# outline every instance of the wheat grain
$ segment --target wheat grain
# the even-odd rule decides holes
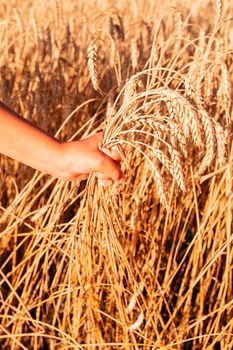
[[[185,90],[186,95],[196,104],[199,106],[204,107],[204,100],[199,90],[198,92],[194,87],[193,84],[190,79],[189,76],[185,76],[184,78]]]
[[[93,40],[91,42],[88,47],[87,51],[88,65],[90,73],[91,80],[93,85],[94,89],[102,95],[103,95],[103,93],[100,87],[99,74],[97,66],[97,48]]]
[[[230,0],[224,2],[217,2],[216,9],[219,14],[214,20],[213,2],[201,2],[198,6],[191,0],[180,3],[176,23],[167,6],[168,2],[145,1],[91,2],[70,0],[56,11],[54,2],[13,1],[2,0],[0,15],[0,98],[26,117],[62,140],[85,138],[103,128],[105,145],[124,147],[122,167],[127,179],[125,183],[101,190],[93,177],[83,183],[59,181],[32,171],[25,166],[3,156],[0,157],[0,321],[2,332],[0,336],[0,349],[50,349],[112,348],[116,349],[181,348],[188,346],[196,350],[218,347],[222,349],[232,348],[232,287],[231,278],[232,256],[232,183],[230,175],[232,160],[232,93],[231,88],[233,72],[232,57],[232,22],[224,19],[223,14],[232,12]],[[95,54],[90,54],[92,75],[98,74],[96,86],[107,92],[104,96],[94,93],[85,54],[89,42],[95,45]],[[131,44],[137,42],[137,58],[132,65]],[[21,15],[12,13],[12,2]],[[205,175],[198,181],[198,170]]]
[[[212,121],[206,110],[202,108],[199,108],[199,113],[202,123],[205,135],[205,145],[206,149],[205,151],[205,155],[202,161],[198,170],[198,175],[199,175],[203,174],[208,167],[213,163],[215,155],[215,137],[214,126]]]
[[[201,125],[196,112],[194,108],[185,98],[174,91],[168,91],[167,96],[165,96],[165,101],[168,108],[169,116],[182,126],[183,132],[187,139],[191,136],[194,142],[197,146],[201,147],[203,142],[201,136]]]
[[[219,123],[215,122],[214,125],[217,144],[218,163],[220,167],[226,164],[227,159],[226,158],[226,146],[227,142],[226,137],[224,131],[222,127]]]
[[[172,121],[169,121],[169,126],[170,130],[171,140],[173,146],[175,149],[178,142],[178,145],[185,158],[187,158],[188,157],[187,144],[186,140],[183,133],[182,134],[181,128],[178,124]]]
[[[226,115],[226,125],[230,125],[231,119],[231,89],[229,76],[227,68],[225,63],[222,63],[221,66],[221,70],[223,95],[223,99]]]
[[[134,70],[135,71],[136,71],[138,67],[139,53],[138,49],[137,40],[134,38],[132,38],[131,41],[131,58],[132,66]]]
[[[116,60],[116,48],[114,39],[111,36],[110,38],[111,42],[110,55],[110,66],[113,67],[115,66]]]
[[[181,160],[180,154],[179,153],[176,149],[169,145],[168,144],[168,149],[171,157],[172,165],[173,165],[171,171],[172,169],[172,174],[178,185],[182,191],[185,191],[186,189],[184,177],[183,166]]]
[[[168,203],[167,197],[164,184],[163,179],[158,169],[154,164],[153,167],[151,165],[150,167],[155,184],[159,199],[160,203],[166,207]]]
[[[216,0],[216,10],[214,26],[214,31],[218,31],[221,25],[222,19],[223,6],[224,2],[223,0]]]

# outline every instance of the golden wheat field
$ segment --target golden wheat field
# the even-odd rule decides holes
[[[233,14],[233,0],[222,1],[84,0],[75,1],[43,0],[0,0],[0,100],[29,120],[60,140],[80,139],[103,129],[105,147],[119,146],[124,148],[125,154],[123,169],[128,179],[122,185],[102,188],[91,175],[87,181],[75,182],[61,181],[33,170],[11,159],[0,155],[0,350],[43,350],[102,349],[131,350],[135,349],[200,350],[231,350],[233,346],[233,247],[232,152]]]

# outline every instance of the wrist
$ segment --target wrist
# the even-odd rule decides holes
[[[77,158],[77,154],[78,152],[74,155],[71,145],[72,145],[72,142],[68,142],[66,141],[64,142],[59,142],[58,146],[59,152],[59,158],[56,177],[57,177],[64,180],[68,180],[72,178],[74,171],[73,172],[74,162],[75,162],[74,158]],[[78,141],[76,141],[76,151],[77,149],[77,145]]]
[[[45,173],[49,174],[57,178],[63,179],[65,171],[66,165],[64,164],[64,160],[62,142],[61,142],[54,138],[50,138],[48,141],[47,146],[45,145],[44,151],[44,155],[42,163],[41,170],[39,167],[35,166],[36,169],[40,170]]]
[[[69,162],[67,154],[66,147],[67,142],[63,142],[57,141],[56,148],[56,152],[57,156],[55,157],[54,158],[55,161],[53,165],[53,170],[51,170],[55,173],[53,175],[58,178],[62,179],[66,179],[69,166],[68,164]]]

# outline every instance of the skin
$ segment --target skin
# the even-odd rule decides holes
[[[122,160],[121,156],[117,149],[106,149],[102,147],[103,133],[98,133],[90,137],[78,141],[64,142],[59,141],[17,114],[2,103],[0,103],[0,153],[19,161],[35,169],[64,180],[85,180],[92,173],[96,176],[100,184],[104,186],[108,186],[114,183],[121,183],[125,181],[125,177],[121,169],[120,164]]]

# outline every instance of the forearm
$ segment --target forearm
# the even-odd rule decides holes
[[[125,177],[120,167],[121,155],[114,149],[107,150],[102,149],[103,133],[98,133],[80,141],[66,142],[60,142],[9,109],[4,104],[0,103],[0,152],[33,168],[52,175],[63,180],[80,180],[87,179],[90,173],[94,173],[105,187],[114,182],[120,183],[124,181]]]
[[[61,159],[61,145],[58,140],[50,136],[40,129],[18,115],[5,106],[4,104],[0,103],[0,153],[4,154],[40,171],[54,175],[60,173],[62,168]]]

